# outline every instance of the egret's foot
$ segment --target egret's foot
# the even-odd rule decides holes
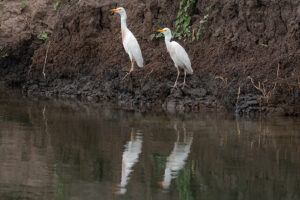
[[[131,73],[127,72],[125,76],[124,76],[122,80],[123,80]]]
[[[171,87],[173,88],[177,88],[177,83],[176,83]]]
[[[182,88],[183,90],[185,86],[187,86],[185,82],[184,81]]]
[[[130,74],[131,74],[132,71],[130,69],[130,71],[126,73],[127,74],[123,77],[122,81],[123,80]]]

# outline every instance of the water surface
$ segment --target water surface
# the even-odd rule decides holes
[[[103,106],[64,101],[29,100],[18,95],[1,95],[0,100],[0,199],[60,200],[127,199],[179,199],[183,200],[200,199],[212,200],[221,199],[240,199],[244,200],[271,199],[300,199],[300,120],[291,118],[251,119],[246,118],[238,119],[232,116],[220,116],[216,114],[199,115],[193,114],[176,116],[162,113],[143,113],[116,109]]]

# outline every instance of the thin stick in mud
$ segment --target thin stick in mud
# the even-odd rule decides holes
[[[43,72],[44,79],[46,76],[45,72],[45,68],[47,61],[48,53],[51,42],[49,41],[47,48],[44,62],[43,70],[42,74]]]

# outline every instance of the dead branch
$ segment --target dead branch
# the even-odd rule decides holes
[[[47,64],[48,53],[50,45],[51,42],[49,40],[47,48],[44,62],[43,70],[42,74],[43,72],[44,79],[46,77],[45,70],[46,62]]]
[[[227,84],[228,79],[221,76],[216,76],[215,79],[219,79],[223,81],[225,84],[226,86]]]
[[[258,82],[258,86],[256,86],[254,82],[252,77],[249,76],[246,78],[250,79],[251,82],[254,87],[264,95],[262,96],[266,96],[266,93],[264,89],[262,88],[261,87],[260,82]]]
[[[268,102],[272,94],[275,90],[277,86],[277,82],[275,82],[273,88],[271,90],[267,91],[264,85],[264,83],[260,84],[260,80],[258,83],[258,86],[256,85],[255,84],[252,77],[248,76],[248,80],[249,78],[252,84],[256,89],[262,93],[262,95],[267,101]]]
[[[154,70],[152,66],[152,68],[150,72],[146,74],[145,78],[146,78],[151,75]]]
[[[192,41],[196,40],[195,39],[195,29],[193,29],[192,34]]]
[[[261,43],[262,44],[258,44],[265,47],[268,47],[268,45]]]
[[[31,71],[32,69],[32,67],[34,63],[33,56],[31,59],[31,63],[29,67],[29,69],[27,73],[28,75]]]
[[[237,102],[239,100],[240,96],[240,87],[239,85],[238,91]]]

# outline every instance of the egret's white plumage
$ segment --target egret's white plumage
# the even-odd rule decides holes
[[[132,32],[128,29],[126,21],[127,17],[125,9],[121,7],[120,7],[116,9],[112,9],[109,11],[119,13],[121,17],[121,26],[122,40],[124,48],[127,54],[128,54],[131,61],[131,68],[124,78],[134,70],[134,62],[136,62],[139,67],[143,67],[143,59],[140,47],[135,37]]]
[[[184,75],[185,73],[183,86],[185,86],[186,82],[185,81],[186,77],[186,73],[193,74],[193,69],[192,69],[190,60],[188,55],[182,46],[178,43],[174,41],[171,41],[172,36],[171,32],[169,28],[165,28],[157,31],[163,33],[165,37],[165,41],[167,49],[177,69],[178,73],[177,78],[173,87],[176,87],[178,78],[180,74],[179,67],[184,69]]]
[[[123,40],[123,45],[126,52],[129,55],[130,59],[132,62],[135,61],[139,67],[143,67],[143,59],[142,55],[141,50],[138,43],[136,39],[132,33],[128,28],[125,32]]]

